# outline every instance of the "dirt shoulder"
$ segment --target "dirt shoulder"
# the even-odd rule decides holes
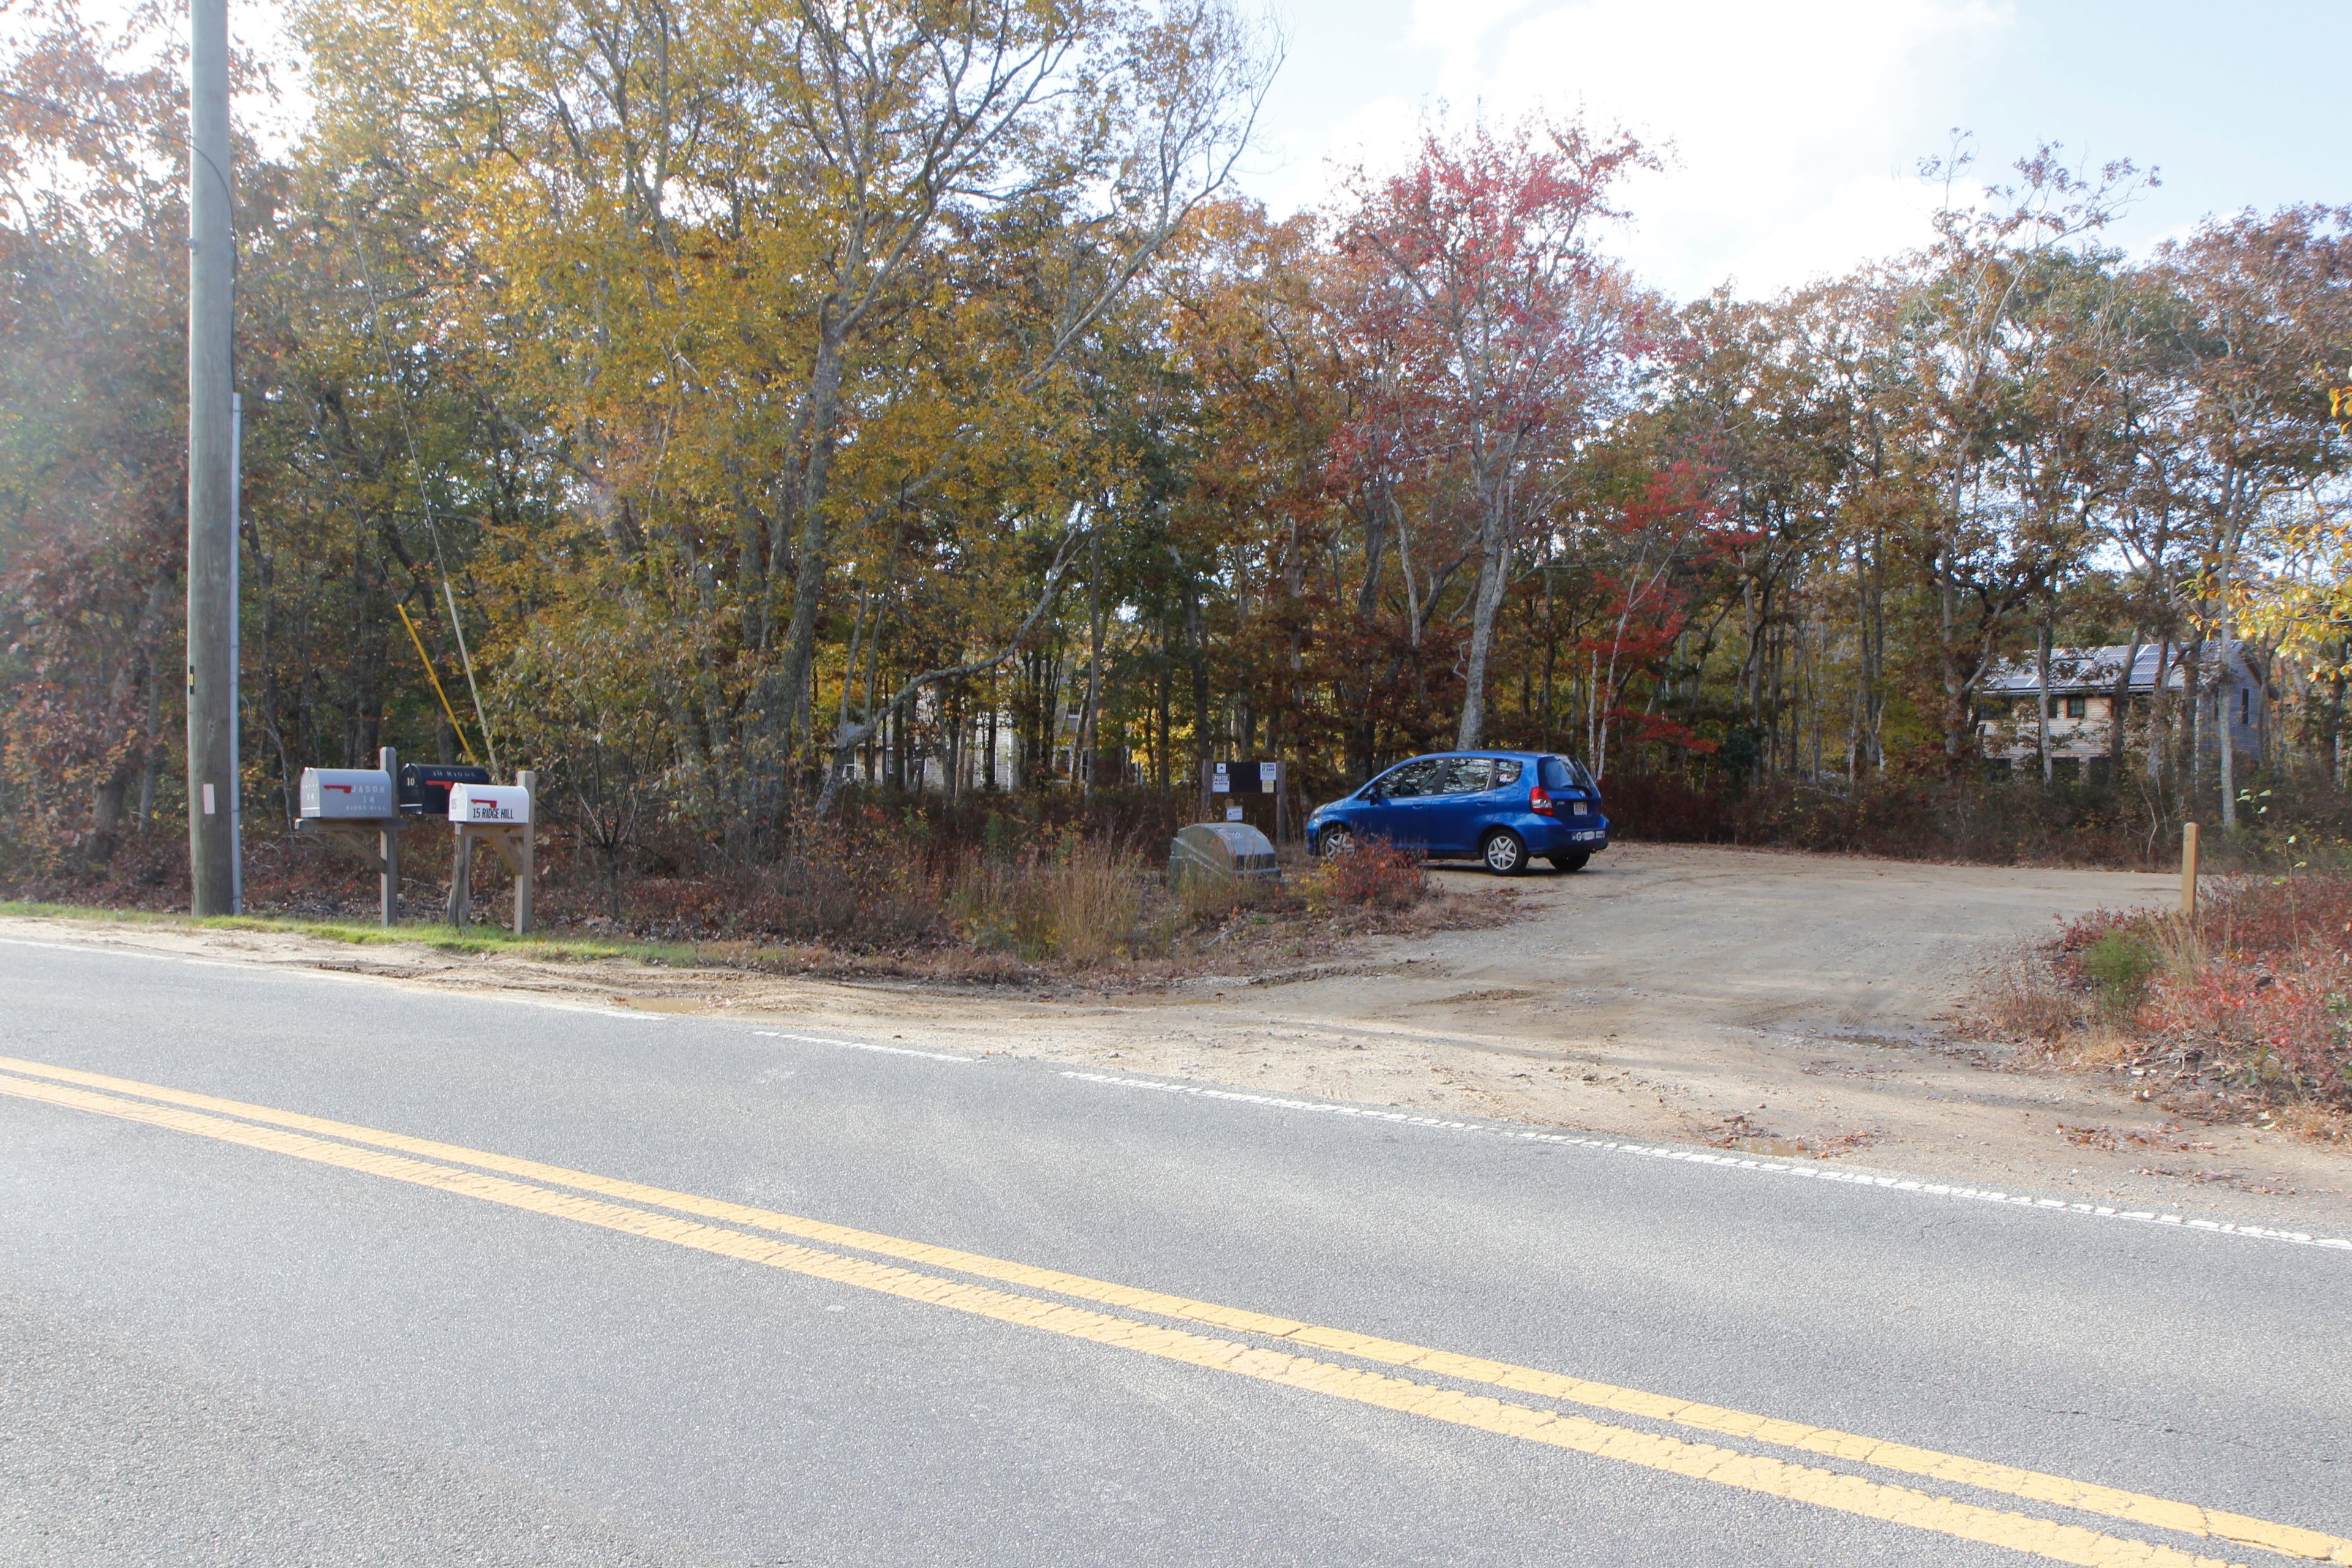
[[[1582,875],[1517,879],[1518,918],[1499,928],[1358,940],[1331,960],[1288,971],[1192,978],[1154,993],[962,988],[776,977],[738,971],[664,969],[621,960],[550,963],[511,953],[446,953],[407,945],[358,947],[297,934],[25,919],[0,919],[0,933],[136,946],[273,965],[329,969],[440,989],[495,990],[761,1019],[799,1029],[1053,1060],[1233,1086],[1647,1139],[1689,1142],[2338,1235],[2352,1232],[2352,1154],[2249,1127],[2180,1123],[2111,1079],[2019,1069],[2000,1050],[1947,1037],[1951,1012],[1981,967],[2067,916],[2177,897],[2174,879],[2144,874],[1947,867],[1717,847],[1615,847]],[[1475,872],[1439,871],[1448,889],[1483,897],[1499,887]]]

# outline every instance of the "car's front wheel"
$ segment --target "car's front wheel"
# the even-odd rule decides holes
[[[1591,858],[1590,850],[1550,856],[1551,863],[1558,871],[1564,873],[1572,873],[1583,870]]]
[[[1508,830],[1496,830],[1486,838],[1482,847],[1482,858],[1487,869],[1496,875],[1511,876],[1524,872],[1528,860],[1527,847],[1517,835]]]
[[[1336,858],[1350,851],[1354,846],[1354,837],[1350,829],[1343,826],[1334,825],[1325,827],[1318,836],[1316,845],[1318,854],[1326,858]]]

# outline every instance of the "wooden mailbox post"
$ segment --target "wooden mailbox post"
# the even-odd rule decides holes
[[[351,852],[379,875],[381,923],[388,927],[397,924],[399,913],[399,844],[404,824],[398,813],[396,793],[399,767],[395,748],[380,749],[381,789],[374,784],[374,776],[357,770],[305,770],[303,798],[295,830],[299,834],[324,838]]]
[[[460,784],[451,787],[449,815],[454,837],[452,874],[446,914],[451,925],[461,927],[470,923],[475,844],[486,844],[506,862],[516,877],[512,929],[518,936],[530,930],[535,851],[536,772],[521,771],[513,787]]]

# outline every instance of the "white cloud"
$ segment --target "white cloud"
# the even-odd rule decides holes
[[[1621,247],[1647,278],[1678,294],[1692,295],[1735,276],[1744,292],[1769,292],[1924,240],[1934,195],[1911,175],[1917,157],[1944,148],[1969,84],[2014,24],[2007,0],[1783,0],[1772,5],[1717,0],[1412,0],[1411,36],[1431,57],[1433,94],[1456,121],[1475,112],[1502,121],[1536,109],[1584,115],[1598,129],[1622,126],[1672,157],[1670,171],[1633,181],[1623,193],[1636,220]],[[1407,153],[1422,115],[1390,99],[1331,125],[1322,151],[1332,165],[1391,163]]]

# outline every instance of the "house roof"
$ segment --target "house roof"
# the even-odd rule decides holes
[[[2132,648],[2128,644],[2091,647],[2053,648],[2050,660],[2050,692],[2112,693]],[[2146,693],[2155,689],[2159,655],[2165,655],[2165,687],[2180,690],[2185,681],[2185,650],[2177,645],[2166,651],[2152,644],[2142,646],[2132,666],[2128,692]],[[1977,684],[1979,693],[2031,695],[2040,689],[2036,657],[2029,656],[1995,664]],[[2210,683],[2220,664],[2222,644],[2209,640],[2201,647],[2201,685]],[[2229,646],[2241,678],[2252,678],[2244,642],[2233,639]]]

